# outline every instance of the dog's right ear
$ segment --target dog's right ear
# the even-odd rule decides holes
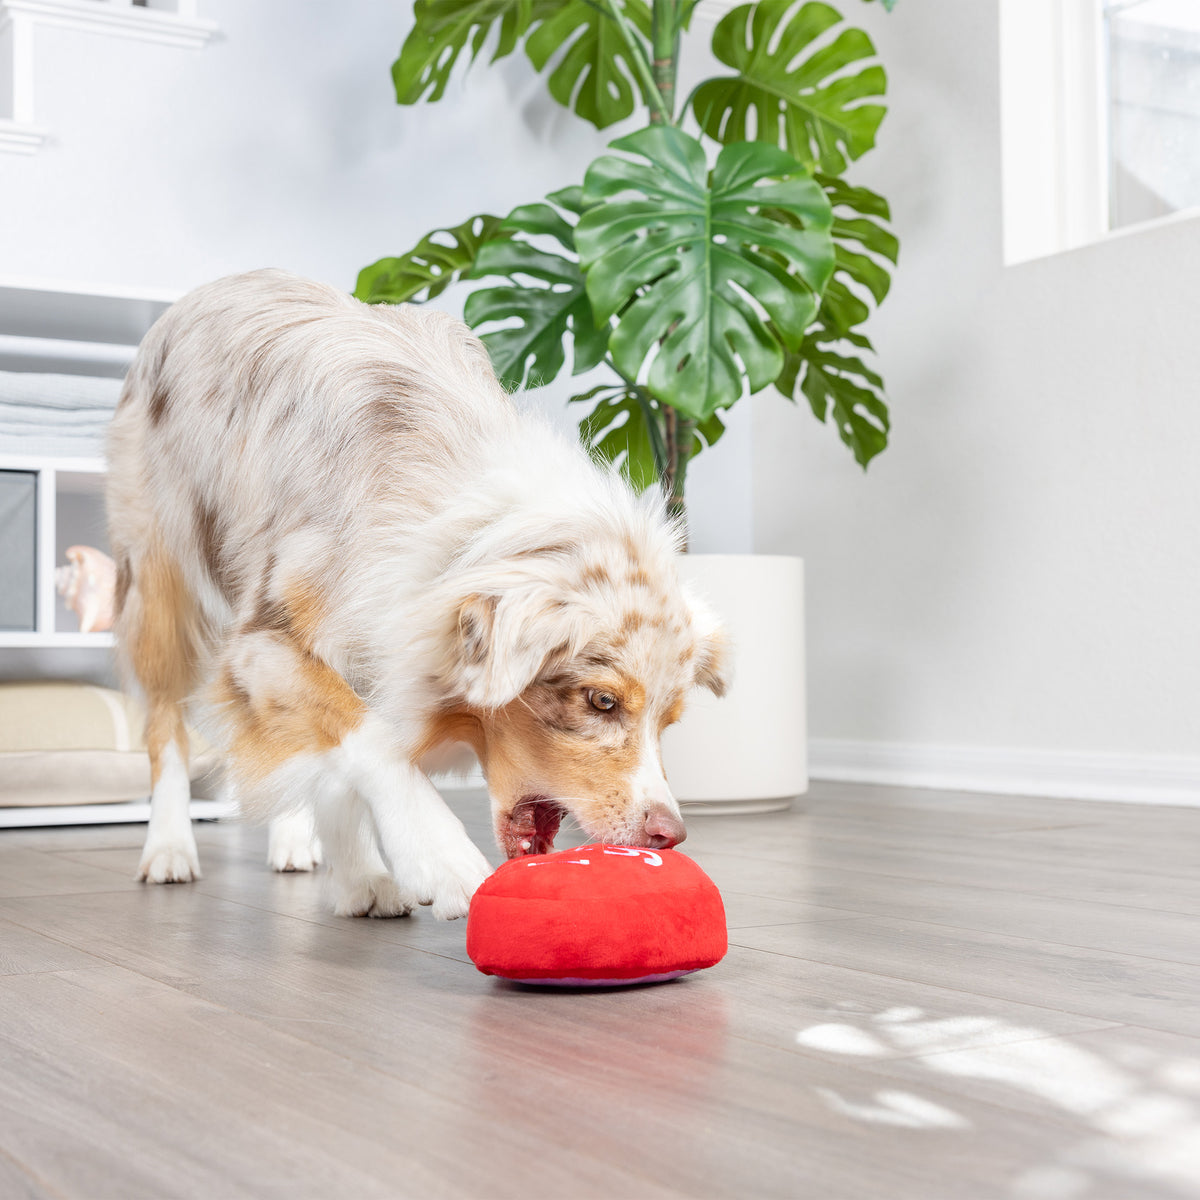
[[[539,580],[493,592],[468,594],[457,606],[450,646],[444,661],[444,684],[473,708],[496,709],[510,702],[531,685],[552,658],[574,656],[587,642],[591,625],[578,605],[558,595],[552,588]]]
[[[732,683],[732,648],[729,638],[721,621],[709,607],[694,596],[688,594],[687,598],[691,611],[693,629],[696,635],[696,654],[695,685],[708,688],[716,697],[724,697]]]

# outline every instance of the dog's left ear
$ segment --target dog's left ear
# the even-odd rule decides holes
[[[732,681],[732,646],[725,630],[718,617],[709,608],[692,597],[688,597],[697,636],[697,647],[695,685],[706,687],[718,697],[725,695]]]
[[[457,604],[449,650],[444,666],[445,683],[473,707],[495,710],[509,703],[529,687],[552,659],[573,657],[587,641],[591,625],[578,603],[563,597],[554,589],[542,581],[525,581],[508,586],[468,595]]]

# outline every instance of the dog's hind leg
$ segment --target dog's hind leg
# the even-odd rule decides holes
[[[123,554],[118,557],[117,601],[119,610],[117,626],[122,652],[144,691],[147,706],[146,739],[151,767],[151,812],[146,839],[136,878],[155,883],[187,882],[200,878],[198,855],[190,818],[190,785],[188,769],[188,738],[182,708],[194,685],[200,648],[195,608],[173,559],[157,544],[152,544],[136,557]]]
[[[315,833],[313,813],[307,807],[272,818],[269,828],[267,863],[274,870],[280,872],[311,872],[322,860],[322,846]]]

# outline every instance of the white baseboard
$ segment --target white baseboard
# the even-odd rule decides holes
[[[1200,757],[1088,753],[870,742],[833,739],[811,739],[809,746],[809,775],[815,779],[1005,794],[1200,807]]]

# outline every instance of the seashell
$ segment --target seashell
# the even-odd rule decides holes
[[[114,604],[116,569],[113,559],[94,547],[77,545],[68,548],[66,552],[68,564],[55,570],[56,587],[65,602],[78,616],[80,631],[85,633],[106,631],[112,628],[114,617]]]

